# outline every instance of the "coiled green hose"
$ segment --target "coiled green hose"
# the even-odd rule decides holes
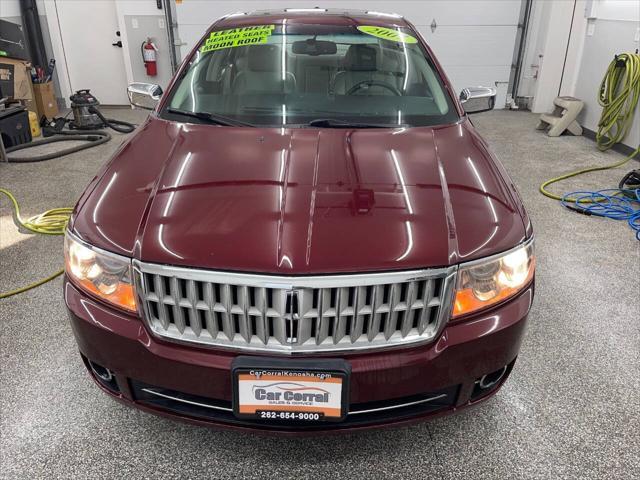
[[[624,139],[632,126],[634,115],[640,96],[640,54],[624,53],[616,56],[609,66],[601,82],[598,101],[603,108],[596,136],[596,142],[599,150],[604,151],[610,148]],[[557,200],[564,199],[569,202],[592,203],[592,199],[584,198],[580,199],[568,198],[549,192],[546,187],[554,183],[589,172],[611,169],[624,165],[640,152],[640,145],[631,154],[621,161],[608,165],[591,167],[568,173],[546,181],[539,188],[540,192],[547,197]]]

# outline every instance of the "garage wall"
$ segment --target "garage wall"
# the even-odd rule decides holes
[[[156,0],[111,0],[115,5],[121,37],[124,47],[122,51],[127,82],[152,82],[161,84],[163,87],[167,85],[172,75],[169,58],[169,47],[164,20],[164,10],[158,9]],[[69,106],[68,98],[71,93],[70,83],[65,68],[63,60],[65,56],[59,29],[58,12],[54,0],[40,0],[38,5],[44,4],[40,12],[47,14],[47,25],[51,34],[53,49],[53,53],[59,61],[57,66],[60,74],[59,85],[67,107]],[[140,53],[140,43],[147,37],[151,37],[160,50],[158,54],[158,77],[147,77]],[[0,4],[10,1],[14,1],[18,4],[18,0],[0,0]]]
[[[532,16],[518,97],[533,97],[529,104],[534,114],[553,110],[553,100],[559,95],[575,96],[585,102],[585,107],[578,120],[589,130],[596,131],[602,109],[597,100],[601,81],[609,64],[616,53],[635,52],[640,46],[640,8],[637,0],[569,0],[561,2],[549,2],[535,1]],[[635,122],[623,144],[635,150],[640,142],[640,112],[636,109]]]
[[[158,9],[156,0],[115,0],[124,48],[123,52],[128,82],[150,82],[160,84],[163,88],[167,86],[172,76],[169,54],[169,45],[163,9]],[[158,75],[154,77],[148,77],[141,57],[140,46],[148,36],[159,49],[157,56],[158,60]]]
[[[254,0],[226,1],[187,0],[176,3],[178,33],[182,44],[180,53],[184,58],[214,20],[228,13],[265,9],[302,8],[311,8],[319,5],[328,8],[347,8],[377,11],[393,12],[403,15],[416,26],[435,52],[457,90],[470,86],[484,85],[498,87],[497,107],[505,106],[521,6],[521,0],[421,0],[387,1],[371,0],[337,1],[333,0],[317,1],[260,1]],[[430,27],[435,20],[435,29]]]
[[[551,1],[533,0],[519,85],[517,94],[519,106],[528,108],[536,114],[553,110],[553,100],[559,95],[573,95],[581,53],[580,45],[582,42],[581,38],[586,22],[584,15],[586,0],[573,0]]]
[[[606,0],[600,2],[595,11],[596,18],[590,21],[585,34],[582,38],[583,42],[582,60],[579,69],[579,74],[574,94],[585,102],[585,107],[579,118],[582,124],[591,131],[596,131],[601,112],[601,108],[598,103],[597,98],[601,80],[609,64],[613,59],[615,54],[626,52],[635,52],[640,46],[640,7],[636,1],[620,1]],[[624,144],[633,149],[637,148],[640,143],[640,106],[635,112],[635,120]]]

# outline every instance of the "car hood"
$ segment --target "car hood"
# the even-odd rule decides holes
[[[86,241],[102,248],[150,262],[226,270],[294,274],[408,269],[449,265],[507,250],[526,238],[522,207],[512,185],[468,121],[447,127],[396,129],[275,129],[241,128],[177,123],[151,117],[94,180],[77,205],[72,228]]]

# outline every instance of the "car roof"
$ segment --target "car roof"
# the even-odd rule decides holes
[[[409,25],[400,14],[372,11],[334,8],[328,9],[315,7],[317,8],[301,8],[271,9],[232,13],[221,18],[215,24],[216,29],[220,27],[264,24],[265,22],[273,24],[292,23],[336,25],[358,25],[369,24],[378,26],[399,27],[405,27]]]

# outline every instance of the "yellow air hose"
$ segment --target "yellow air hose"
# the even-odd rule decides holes
[[[617,56],[610,64],[601,83],[598,100],[603,109],[599,123],[596,138],[598,149],[604,151],[623,140],[632,126],[635,111],[640,95],[640,54],[624,53]],[[624,165],[640,152],[640,146],[634,151],[621,161],[608,165],[591,167],[568,173],[544,182],[539,189],[543,195],[556,200],[562,200],[563,197],[547,191],[547,187],[554,183],[589,172],[611,169]],[[580,203],[594,203],[588,199],[579,199]],[[575,202],[576,198],[565,198],[568,203]]]
[[[56,208],[34,216],[24,221],[20,215],[19,205],[13,194],[7,190],[0,188],[0,192],[8,197],[12,204],[15,222],[20,226],[29,231],[36,234],[53,235],[63,235],[69,218],[73,210],[72,208]],[[63,269],[43,279],[31,284],[11,291],[0,293],[0,299],[9,297],[37,287],[53,279],[62,274],[64,271]]]

